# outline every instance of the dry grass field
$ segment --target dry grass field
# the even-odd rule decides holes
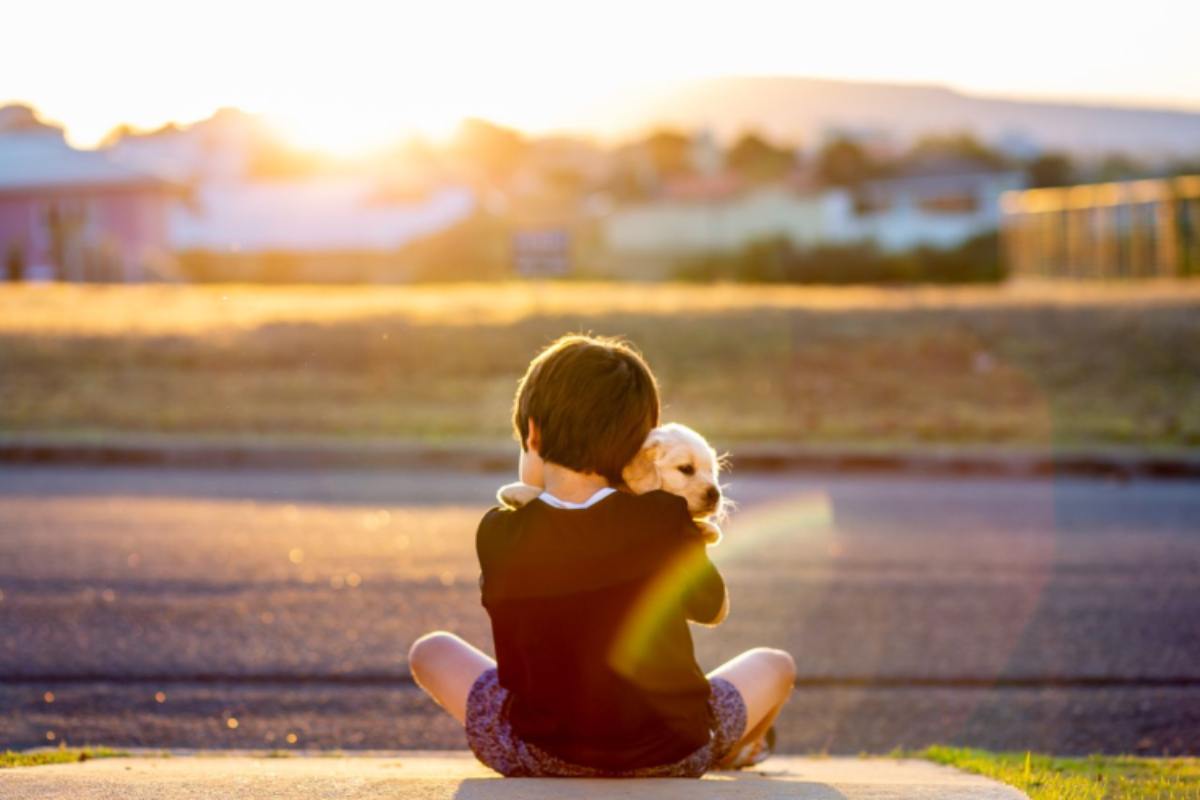
[[[506,437],[512,390],[530,356],[558,334],[574,330],[629,337],[643,350],[664,386],[665,416],[695,425],[726,445],[748,440],[909,446],[921,443],[1200,446],[1200,282],[895,289],[558,283],[403,287],[103,286],[0,286],[0,431],[100,437],[117,432],[251,436],[322,435],[437,439]]]

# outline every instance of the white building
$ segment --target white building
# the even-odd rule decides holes
[[[169,222],[169,240],[176,251],[234,252],[242,255],[269,252],[311,253],[357,251],[392,251],[415,239],[435,233],[467,218],[476,208],[475,194],[465,186],[433,182],[425,191],[399,190],[373,170],[361,169],[299,177],[268,177],[256,172],[256,159],[279,145],[259,118],[228,108],[195,125],[121,138],[108,149],[112,158],[120,163],[189,181],[193,188],[190,202],[172,207]]]
[[[813,246],[829,237],[829,224],[840,216],[839,198],[805,191],[790,182],[752,186],[729,174],[670,183],[660,197],[645,202],[618,207],[602,221],[604,238],[609,249],[616,254],[655,257],[683,256],[734,251],[752,242],[768,238],[785,238],[798,247]]]
[[[272,252],[392,251],[415,239],[433,234],[467,218],[475,210],[475,194],[466,187],[446,186],[419,198],[391,198],[384,194],[372,179],[347,177],[238,182],[214,182],[201,185],[195,190],[192,203],[175,206],[170,217],[170,235],[173,246],[180,251],[194,250],[244,253]]]
[[[759,240],[783,238],[799,250],[822,245],[873,242],[883,250],[901,251],[922,245],[940,248],[954,247],[979,234],[996,230],[1000,219],[999,196],[1005,191],[1022,186],[1021,173],[982,170],[977,166],[945,162],[913,170],[895,178],[868,182],[855,189],[836,188],[819,190],[796,179],[761,185],[749,184],[732,175],[704,176],[672,184],[653,200],[618,207],[601,222],[605,242],[613,255],[645,259],[677,258],[708,253],[731,253]]]
[[[1004,192],[1024,187],[1024,179],[1020,171],[988,170],[960,162],[945,161],[912,170],[895,178],[868,182],[853,193],[844,192],[838,223],[833,229],[837,241],[872,241],[885,251],[903,251],[919,246],[951,249],[978,235],[998,230],[1001,218],[1000,197]]]

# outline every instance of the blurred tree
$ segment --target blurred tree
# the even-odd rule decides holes
[[[796,163],[794,152],[787,148],[775,146],[752,131],[741,136],[728,152],[726,161],[731,168],[751,180],[764,181],[779,178],[789,173]]]
[[[512,278],[511,229],[506,219],[482,211],[451,227],[409,243],[399,250],[399,260],[410,279],[424,281],[496,280]]]
[[[107,148],[113,146],[126,137],[134,135],[135,131],[132,126],[126,123],[121,123],[110,130],[104,135],[99,144],[99,148]]]
[[[947,157],[969,161],[993,168],[1002,168],[1009,165],[1008,158],[998,150],[992,148],[967,131],[945,135],[931,135],[923,137],[915,144],[908,154],[906,160],[913,162],[930,158]]]
[[[1191,175],[1200,175],[1200,155],[1190,157],[1178,158],[1171,161],[1168,165],[1165,173],[1172,176]]]
[[[1145,165],[1129,155],[1121,153],[1112,153],[1105,156],[1096,167],[1095,180],[1102,182],[1109,182],[1138,179],[1149,176],[1152,171]]]
[[[389,156],[406,165],[422,169],[441,166],[443,155],[428,139],[419,135],[412,135],[392,148],[389,152]]]
[[[460,125],[452,148],[455,156],[470,170],[492,181],[501,181],[511,176],[523,159],[527,150],[527,143],[518,131],[496,125],[481,119],[467,119]]]
[[[653,133],[639,143],[657,177],[662,178],[679,176],[691,172],[691,139],[686,134],[670,130],[661,130]]]
[[[541,170],[541,178],[547,190],[560,195],[573,197],[581,195],[588,186],[588,178],[580,170],[567,166],[551,166]]]
[[[253,146],[248,160],[247,171],[250,176],[258,178],[281,179],[311,177],[329,169],[334,163],[334,159],[322,153],[301,151],[277,141],[259,141]]]
[[[601,189],[609,193],[614,200],[625,202],[634,202],[649,198],[652,194],[652,188],[643,173],[634,159],[619,157],[610,175],[602,182]]]
[[[23,252],[19,245],[11,242],[5,254],[3,279],[7,281],[17,281],[23,279],[24,275],[24,257]]]
[[[1072,184],[1077,181],[1076,167],[1068,154],[1061,152],[1047,152],[1038,156],[1027,164],[1026,173],[1029,186],[1033,188],[1063,186]]]
[[[863,146],[849,137],[840,136],[831,139],[824,144],[817,156],[815,168],[819,180],[828,185],[839,186],[855,186],[879,173],[881,165],[877,164]]]
[[[944,249],[922,246],[903,252],[884,252],[871,242],[819,246],[814,248],[796,249],[785,239],[768,239],[750,243],[731,253],[715,253],[683,260],[677,264],[674,277],[684,280],[705,281],[727,280],[757,283],[820,283],[843,284],[869,283],[886,284],[919,283],[992,283],[1004,280],[1005,273],[999,254],[999,239],[995,232],[979,235],[956,246]]]

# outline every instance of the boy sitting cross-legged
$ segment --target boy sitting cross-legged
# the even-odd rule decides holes
[[[685,499],[658,490],[635,496],[622,485],[621,472],[659,421],[658,389],[647,364],[626,344],[606,339],[570,335],[559,340],[533,359],[518,389],[512,421],[521,445],[520,479],[545,491],[520,509],[491,508],[476,532],[483,604],[491,618],[496,661],[453,634],[438,631],[422,637],[410,648],[410,667],[416,682],[465,727],[469,746],[481,761],[506,776],[700,776],[709,769],[754,764],[767,755],[767,732],[791,692],[795,667],[787,652],[762,648],[751,650],[705,675],[696,663],[688,621],[716,626],[729,609],[724,583],[690,517]]]

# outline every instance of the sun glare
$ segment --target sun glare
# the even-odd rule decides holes
[[[267,113],[264,117],[274,130],[287,141],[300,149],[318,151],[329,155],[347,157],[370,155],[415,135],[436,141],[443,141],[449,138],[461,120],[461,115],[449,108],[401,106],[394,108],[357,108],[341,113],[329,113],[328,108],[303,108]]]
[[[341,154],[359,153],[417,132],[430,138],[445,136],[463,116],[480,117],[532,133],[588,131],[605,138],[627,133],[620,124],[630,87],[723,75],[783,75],[948,85],[964,91],[1063,97],[1117,96],[1196,107],[1200,92],[1187,37],[1200,12],[1161,0],[1145,0],[1141,14],[1112,19],[1081,12],[1083,1],[1048,4],[1019,0],[988,16],[989,37],[978,37],[974,11],[944,0],[919,0],[914,4],[847,4],[808,9],[750,0],[732,14],[698,14],[687,3],[612,3],[582,15],[569,5],[538,0],[499,4],[377,4],[347,0],[336,8],[216,0],[180,31],[168,5],[141,0],[88,3],[71,3],[71,25],[62,25],[60,4],[25,4],[21,28],[45,34],[19,37],[0,51],[0,73],[8,77],[0,101],[27,101],[67,128],[72,143],[92,147],[120,122],[151,129],[171,120],[186,125],[226,105],[266,115],[298,146]],[[1097,54],[1150,40],[1158,44],[1134,61],[1098,58]],[[1074,30],[1078,49],[1062,52],[1058,46],[1062,30]],[[56,49],[48,61],[40,48],[52,31]],[[138,19],[139,26],[112,26],[113,19]],[[276,35],[285,17],[287,36]],[[75,65],[88,64],[85,80]]]

